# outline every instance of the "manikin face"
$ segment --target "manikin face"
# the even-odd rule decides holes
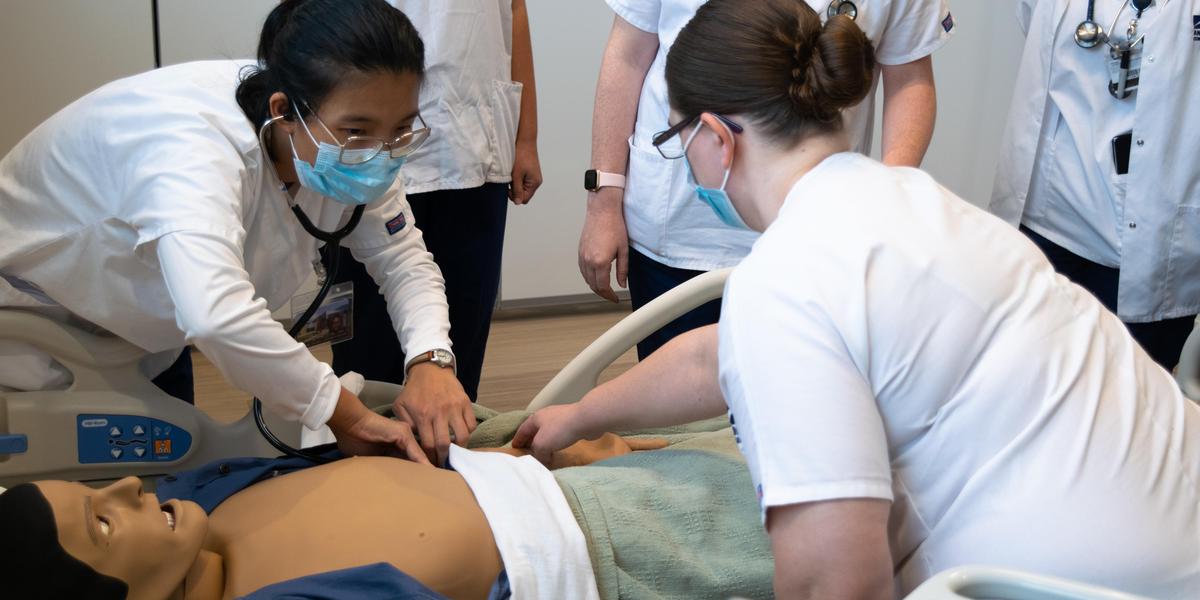
[[[129,585],[129,599],[165,597],[178,587],[200,551],[208,529],[207,515],[196,503],[173,500],[160,505],[155,495],[145,493],[138,477],[128,477],[99,490],[80,484],[57,481],[37,482],[37,486],[52,507],[57,526],[59,542],[67,552],[102,574],[122,580]]]

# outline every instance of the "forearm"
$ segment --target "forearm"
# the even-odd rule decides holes
[[[882,159],[887,165],[919,167],[927,150],[932,137],[936,118],[937,106],[931,56],[903,65],[887,65],[882,68],[884,92],[882,143]]]
[[[513,0],[512,43],[512,79],[523,85],[521,100],[519,121],[516,141],[519,143],[536,142],[538,129],[536,91],[530,30],[525,0]]]
[[[628,162],[628,140],[634,130],[642,85],[657,50],[657,37],[634,27],[619,17],[614,17],[614,24],[605,51],[597,84],[592,125],[592,144],[591,167],[605,172],[625,174]],[[589,209],[620,209],[620,195],[605,196],[589,193]]]
[[[727,409],[718,381],[717,346],[717,325],[710,325],[678,336],[621,376],[594,389],[579,404],[580,417],[588,438],[610,431],[625,431],[682,424],[722,415]]]
[[[412,357],[436,348],[449,349],[449,319],[444,280],[431,254],[426,250],[420,231],[411,225],[392,245],[370,249],[352,249],[352,253],[365,267],[385,298],[389,314],[406,356]]]
[[[202,234],[171,234],[159,239],[157,250],[167,287],[175,307],[177,324],[188,340],[199,348],[234,386],[262,399],[267,407],[284,416],[314,429],[325,423],[333,413],[342,387],[330,367],[314,358],[305,346],[292,339],[270,315],[264,300],[257,297],[235,250],[222,240]]]

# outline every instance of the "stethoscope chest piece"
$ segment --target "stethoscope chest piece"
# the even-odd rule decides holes
[[[827,17],[832,18],[839,15],[843,15],[847,16],[853,20],[857,18],[857,6],[852,0],[831,0],[827,12]]]
[[[1105,41],[1107,37],[1103,28],[1093,20],[1089,19],[1082,22],[1078,25],[1074,35],[1074,39],[1077,45],[1085,49],[1090,49]]]

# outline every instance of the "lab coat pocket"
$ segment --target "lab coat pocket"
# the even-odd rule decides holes
[[[664,250],[669,198],[672,192],[669,186],[669,171],[674,161],[667,161],[653,148],[639,145],[636,134],[629,139],[629,155],[625,199],[625,212],[628,237],[631,242],[660,255]]]
[[[491,148],[493,158],[490,176],[506,177],[511,175],[515,156],[515,142],[519,125],[521,98],[524,84],[511,81],[494,81],[491,97]]]
[[[1200,206],[1179,206],[1173,225],[1167,267],[1167,293],[1178,293],[1178,298],[1168,298],[1169,304],[1185,307],[1195,307],[1200,305]]]

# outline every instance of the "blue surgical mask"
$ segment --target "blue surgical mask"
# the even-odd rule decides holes
[[[729,196],[725,190],[730,174],[730,169],[726,169],[723,181],[720,188],[716,189],[701,186],[696,179],[688,162],[688,173],[689,181],[695,188],[698,197],[714,211],[722,223],[733,228],[750,230],[750,228],[739,215]]]
[[[292,144],[294,168],[301,185],[338,202],[352,206],[366,204],[378,199],[391,187],[407,157],[392,158],[387,151],[380,151],[374,158],[359,164],[349,165],[340,161],[341,147],[330,143],[318,142],[301,118],[301,124],[318,149],[315,164],[311,165],[297,156],[294,144]],[[357,152],[372,152],[369,150],[346,150],[347,155]]]

